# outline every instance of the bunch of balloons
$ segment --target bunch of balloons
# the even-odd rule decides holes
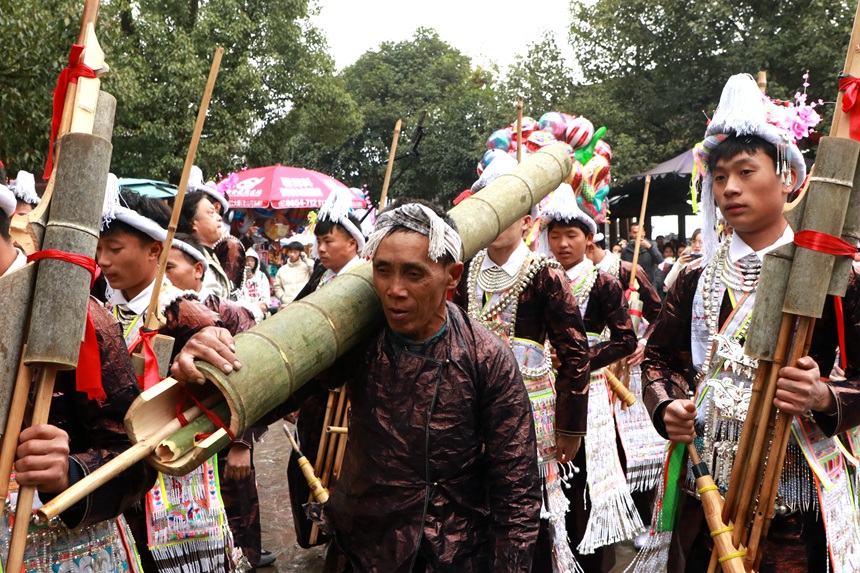
[[[573,168],[567,181],[573,188],[581,208],[591,215],[599,225],[605,222],[607,213],[607,197],[611,180],[610,167],[612,156],[611,147],[602,139],[606,131],[605,127],[595,128],[587,118],[555,111],[544,113],[537,121],[530,117],[522,117],[522,155],[537,151],[543,147],[560,143],[566,146],[573,162]],[[517,127],[515,122],[509,126],[493,132],[487,140],[487,149],[478,165],[478,175],[498,154],[505,153],[515,157],[517,152]]]

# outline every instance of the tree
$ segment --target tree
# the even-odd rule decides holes
[[[282,142],[279,148],[264,144],[267,150],[276,149],[275,155],[252,152],[251,163],[270,162],[277,157],[284,163],[321,170],[353,186],[369,185],[372,195],[379,198],[395,122],[400,119],[404,120],[397,155],[402,155],[411,150],[420,118],[427,113],[418,154],[396,161],[393,176],[403,173],[393,191],[393,195],[418,197],[447,202],[474,181],[476,164],[484,149],[484,142],[491,131],[513,120],[513,107],[501,112],[492,70],[473,69],[469,58],[445,42],[432,30],[418,29],[411,40],[399,43],[383,42],[377,50],[365,53],[338,76],[346,93],[356,104],[361,122],[344,122],[331,136],[341,135],[341,142],[319,137],[321,123],[314,120],[302,122],[302,115],[321,120],[339,117],[337,106],[323,114],[307,110],[291,110],[282,122],[262,129],[261,140]]]
[[[774,97],[791,98],[803,83],[802,75],[810,69],[812,81],[810,99],[836,100],[835,78],[843,66],[854,10],[846,1],[826,2],[818,0],[725,0],[706,2],[702,0],[579,0],[572,5],[571,41],[588,85],[576,88],[584,103],[596,106],[595,113],[609,128],[607,136],[614,149],[613,171],[617,175],[629,175],[690,148],[703,137],[705,122],[704,114],[711,115],[726,79],[734,73],[768,71],[768,93]],[[821,129],[825,131],[830,122],[823,122]]]
[[[112,169],[120,176],[135,176],[178,181],[215,46],[224,46],[225,53],[196,160],[208,177],[243,165],[254,133],[260,125],[279,120],[290,106],[301,107],[302,98],[326,100],[315,84],[334,81],[333,67],[324,39],[308,22],[308,0],[220,0],[216,2],[152,0],[120,0],[102,3],[97,32],[112,72],[104,78],[103,88],[117,98]],[[22,167],[39,173],[46,155],[50,116],[50,93],[77,32],[81,6],[80,0],[55,0],[49,9],[35,0],[2,0],[4,6],[0,13],[0,41],[4,46],[4,60],[0,65],[0,157],[6,158],[12,171]]]

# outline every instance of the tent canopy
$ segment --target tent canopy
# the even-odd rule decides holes
[[[692,208],[690,202],[690,186],[693,163],[692,148],[679,155],[662,163],[647,171],[634,175],[623,184],[612,189],[609,194],[609,208],[612,218],[631,218],[639,215],[642,200],[644,193],[645,177],[650,174],[652,178],[649,194],[648,215],[692,215]]]

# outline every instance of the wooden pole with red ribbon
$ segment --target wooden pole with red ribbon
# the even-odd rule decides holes
[[[99,76],[108,69],[95,34],[95,20],[99,3],[91,0],[85,7],[78,44],[73,47],[69,65],[62,73],[55,96],[57,101],[52,129],[52,144],[59,128],[57,162],[45,171],[51,173],[50,219],[46,225],[40,251],[31,253],[31,260],[38,260],[26,345],[21,361],[27,366],[37,368],[39,372],[30,422],[33,426],[48,423],[57,370],[72,370],[87,361],[88,372],[77,371],[77,390],[82,391],[82,380],[93,385],[87,387],[87,396],[93,399],[104,399],[96,338],[89,311],[89,292],[96,267],[94,257],[112,148],[108,137],[93,134],[101,99]],[[7,571],[21,571],[35,494],[34,486],[20,486],[7,563]],[[17,446],[17,429],[8,427],[24,419],[20,412],[10,412],[3,449]],[[58,120],[59,101],[66,109]],[[29,390],[24,382],[15,392]],[[76,80],[78,86],[70,91],[66,89]],[[29,248],[38,248],[35,237]],[[81,342],[81,332],[85,333],[83,346]]]

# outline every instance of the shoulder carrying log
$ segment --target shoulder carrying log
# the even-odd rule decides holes
[[[237,436],[262,416],[284,401],[301,386],[333,363],[335,359],[375,331],[382,322],[379,300],[373,288],[371,265],[363,264],[335,280],[332,284],[300,301],[289,305],[285,310],[235,338],[236,352],[245,366],[228,376],[204,363],[198,365],[211,382],[194,391],[202,395],[217,393],[223,395],[230,407],[229,428]],[[571,168],[570,158],[562,146],[553,146],[531,155],[510,174],[502,176],[485,189],[452,209],[449,214],[456,220],[463,243],[463,261],[471,258],[564,181]],[[133,442],[150,435],[174,418],[179,386],[175,380],[168,379],[141,395],[126,416],[126,428]],[[187,473],[218,450],[198,448],[167,464],[151,456],[149,461],[162,472],[172,474]]]

